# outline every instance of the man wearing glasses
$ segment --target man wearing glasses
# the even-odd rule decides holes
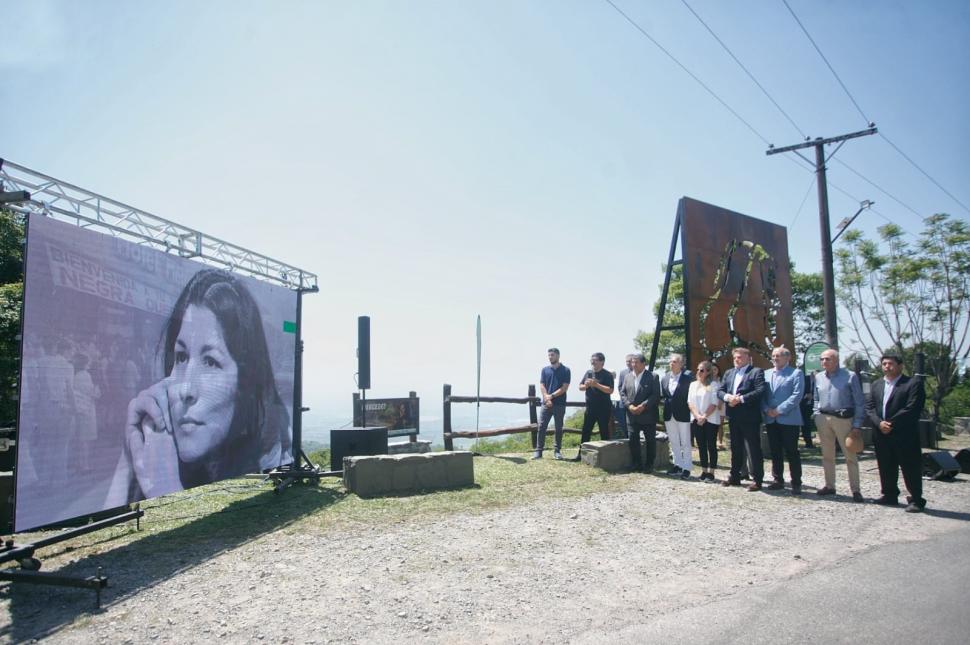
[[[562,460],[561,450],[566,402],[566,392],[570,384],[571,376],[570,370],[560,362],[560,353],[558,348],[550,348],[547,353],[549,365],[543,368],[540,375],[540,385],[542,404],[539,422],[538,435],[533,459],[541,459],[549,422],[554,419],[555,424],[554,447],[554,459]]]
[[[609,425],[612,409],[611,395],[614,389],[614,378],[611,372],[604,369],[605,357],[603,353],[599,352],[592,354],[590,361],[592,369],[587,370],[579,387],[586,395],[586,408],[581,437],[581,444],[590,441],[594,423],[598,425],[599,431],[602,439],[609,439]],[[580,461],[581,446],[574,460]]]
[[[823,370],[816,375],[813,396],[813,414],[821,448],[825,485],[816,492],[821,496],[836,494],[835,479],[836,440],[845,458],[850,488],[854,502],[864,501],[860,488],[860,480],[857,453],[846,449],[846,439],[852,433],[854,440],[861,440],[861,429],[865,412],[865,401],[860,381],[856,374],[839,366],[839,353],[833,349],[826,349],[820,356]]]

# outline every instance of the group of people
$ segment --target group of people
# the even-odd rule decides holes
[[[589,442],[595,424],[603,438],[609,438],[610,420],[614,410],[611,397],[618,392],[626,424],[634,470],[652,473],[656,459],[656,432],[662,410],[672,461],[668,474],[690,480],[693,471],[692,442],[699,448],[700,480],[714,482],[718,458],[718,433],[725,418],[730,431],[731,457],[729,476],[721,481],[722,486],[740,486],[743,477],[752,479],[747,491],[785,489],[784,465],[787,460],[791,495],[802,494],[802,465],[797,443],[805,421],[801,408],[807,380],[803,372],[792,365],[791,351],[783,346],[772,349],[770,369],[763,370],[753,365],[750,350],[740,346],[732,351],[733,366],[720,379],[717,366],[709,360],[700,361],[694,372],[685,369],[683,356],[674,353],[669,360],[669,371],[659,378],[647,369],[644,354],[627,354],[626,368],[616,376],[605,368],[605,356],[598,352],[591,355],[591,369],[586,371],[578,388],[586,394],[586,413],[580,441]],[[821,496],[836,495],[836,443],[845,457],[849,488],[853,501],[863,502],[857,455],[862,446],[862,427],[867,418],[875,429],[873,439],[883,493],[873,503],[892,507],[899,504],[898,475],[901,470],[908,493],[906,512],[921,512],[927,503],[922,495],[921,461],[918,422],[926,398],[921,380],[902,374],[902,357],[888,352],[880,358],[883,377],[874,383],[867,398],[857,374],[839,366],[839,352],[830,348],[821,354],[822,369],[812,379],[812,416],[821,448],[825,484],[815,492]],[[571,370],[561,363],[558,348],[548,349],[549,364],[540,373],[541,410],[534,459],[542,459],[549,422],[554,422],[554,457],[561,460],[566,396],[571,380]],[[771,460],[771,482],[766,484],[761,439],[762,423],[767,434]]]

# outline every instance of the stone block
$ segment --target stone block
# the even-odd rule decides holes
[[[344,458],[344,485],[350,491],[363,497],[460,487],[474,485],[474,475],[472,454],[466,451],[413,454],[362,456]]]
[[[608,472],[618,472],[629,470],[632,464],[628,439],[586,442],[581,447],[581,461],[588,465],[600,468]],[[654,471],[665,471],[670,465],[669,443],[665,434],[656,440],[656,455],[654,463]],[[641,461],[646,460],[646,447],[641,438]]]
[[[631,463],[631,458],[628,444],[626,440],[601,440],[583,443],[580,450],[581,462],[590,466],[599,468],[611,473],[629,470]]]

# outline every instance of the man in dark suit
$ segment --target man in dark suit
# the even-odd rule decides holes
[[[632,372],[625,377],[621,391],[621,401],[626,411],[629,436],[629,443],[634,469],[652,473],[656,456],[656,425],[658,421],[658,406],[660,399],[660,386],[655,376],[646,370],[646,361],[642,353],[638,353],[633,356]],[[640,432],[643,432],[646,449],[646,464],[641,460],[640,439]]]
[[[678,475],[685,479],[689,478],[692,465],[690,411],[687,402],[688,389],[694,378],[691,372],[683,369],[684,360],[681,354],[673,354],[669,360],[670,371],[661,378],[661,394],[663,402],[663,416],[670,447],[672,464],[667,474]]]
[[[921,463],[922,457],[918,427],[919,418],[925,402],[925,394],[922,379],[914,378],[902,374],[902,359],[898,354],[883,354],[880,362],[885,377],[873,383],[866,404],[866,412],[876,428],[873,437],[883,495],[873,503],[888,506],[898,505],[898,474],[901,469],[905,484],[910,495],[907,499],[909,503],[905,510],[912,513],[923,512],[926,502],[922,495]]]
[[[751,492],[761,490],[764,474],[763,455],[760,438],[761,412],[760,402],[765,390],[765,383],[763,371],[752,364],[750,350],[740,346],[732,351],[734,368],[726,371],[717,397],[726,403],[726,413],[729,423],[731,443],[731,469],[729,477],[721,483],[725,486],[739,485],[741,480],[741,472],[745,464],[745,445],[751,458],[751,476],[754,482],[746,489]]]

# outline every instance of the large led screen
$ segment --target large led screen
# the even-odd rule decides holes
[[[292,417],[296,300],[295,291],[209,267],[188,259],[44,217],[29,218],[25,274],[23,353],[16,471],[15,530],[22,531],[246,473],[266,470],[292,461]]]
[[[711,359],[721,367],[722,373],[731,366],[731,349],[741,346],[750,348],[755,365],[770,366],[771,349],[783,345],[793,350],[793,330],[787,232],[786,227],[685,197],[680,200],[678,212],[680,216],[690,345],[688,361],[691,366],[704,359]]]

